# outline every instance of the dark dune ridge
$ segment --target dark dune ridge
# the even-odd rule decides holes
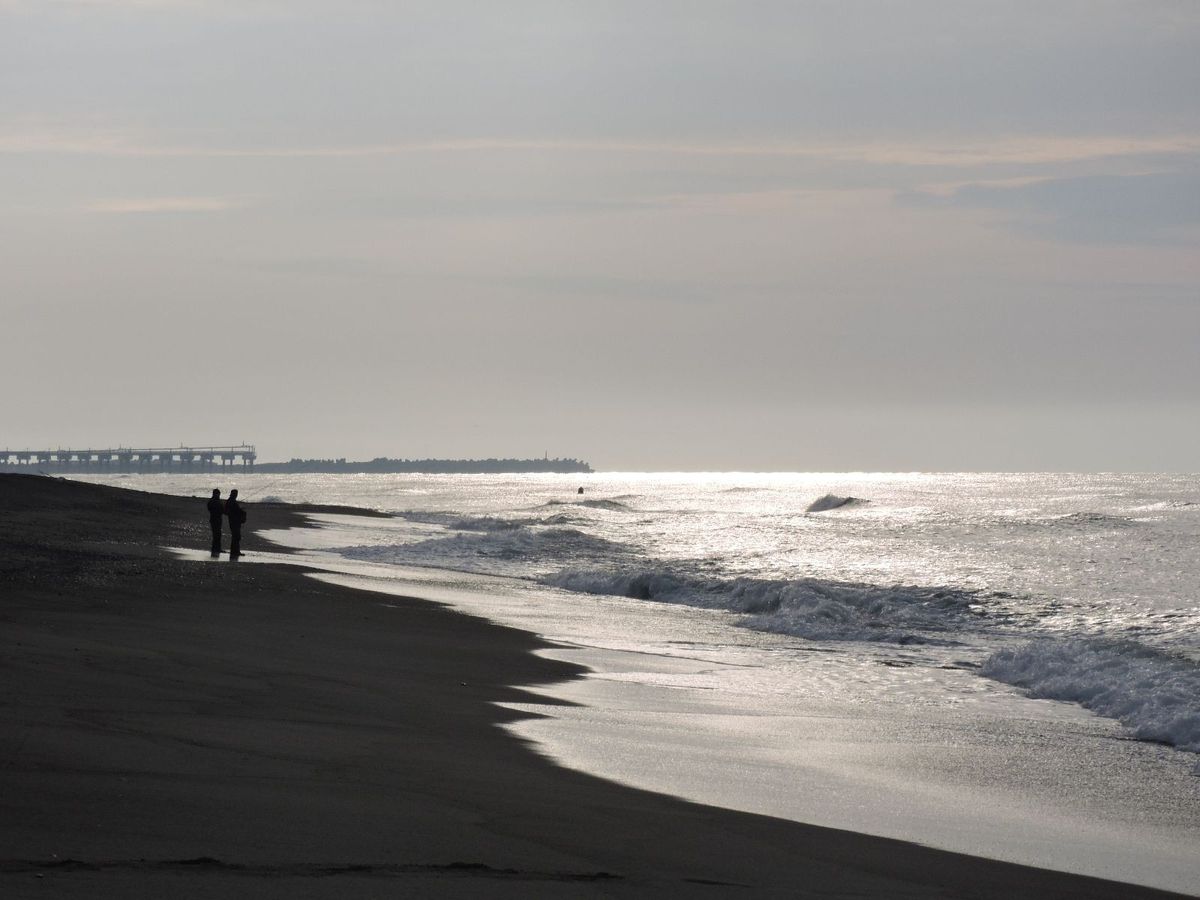
[[[426,602],[375,595],[316,582],[294,566],[177,561],[159,545],[208,546],[204,500],[146,494],[34,476],[0,475],[0,897],[543,897],[740,896],[924,898],[1147,898],[1173,894],[964,856],[900,842],[697,805],[560,768],[496,726],[517,716],[494,702],[527,699],[521,687],[577,676],[577,667],[535,656],[540,639]],[[249,503],[248,529],[302,524],[304,507]],[[243,544],[251,554],[262,546],[250,531]]]

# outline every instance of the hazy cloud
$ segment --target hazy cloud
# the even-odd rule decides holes
[[[221,212],[245,207],[250,203],[246,198],[226,197],[145,197],[143,198],[113,198],[94,201],[85,207],[88,212],[125,214],[158,213],[204,213]]]
[[[1026,183],[1004,185],[986,184],[967,184],[944,196],[928,193],[910,193],[901,196],[901,203],[937,208],[979,209],[1014,214],[1002,220],[1007,225],[1028,233],[1066,240],[1109,242],[1152,242],[1180,240],[1179,230],[1200,226],[1200,167],[1193,171],[1136,175],[1105,175],[1039,179]]]
[[[1050,134],[971,139],[926,137],[922,140],[804,141],[765,140],[756,142],[583,140],[525,137],[479,137],[387,143],[276,146],[180,144],[170,142],[170,136],[99,126],[85,129],[68,126],[14,130],[0,134],[0,153],[19,154],[52,153],[105,156],[227,158],[341,158],[382,157],[418,154],[520,152],[541,151],[569,154],[620,156],[793,158],[886,165],[964,168],[1004,165],[1042,165],[1154,155],[1194,154],[1200,152],[1200,134],[1148,136],[1099,135],[1084,137],[1069,137]]]

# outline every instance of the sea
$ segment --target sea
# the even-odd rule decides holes
[[[341,504],[388,512],[392,518],[318,515],[317,528],[268,533],[271,544],[251,546],[247,560],[276,558],[270,547],[288,545],[326,578],[392,595],[420,596],[545,636],[552,656],[582,664],[587,677],[535,689],[518,705],[529,717],[507,727],[537,753],[598,776],[700,802],[1200,895],[1200,476],[1159,474],[605,473],[562,475],[262,475],[237,471],[212,475],[80,476],[80,480],[207,498],[211,487],[238,488],[250,514],[265,501]]]

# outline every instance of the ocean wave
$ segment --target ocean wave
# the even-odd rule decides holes
[[[741,625],[756,630],[787,634],[811,640],[944,644],[954,644],[953,632],[971,619],[978,619],[978,596],[970,591],[909,586],[885,586],[837,582],[809,578],[789,580],[703,578],[683,576],[665,569],[602,571],[570,569],[539,578],[540,583],[582,593],[604,594],[729,611],[742,614]]]
[[[461,513],[443,512],[405,512],[400,515],[407,521],[422,524],[438,525],[452,531],[461,531],[484,532],[514,530],[533,525],[542,524],[543,520],[536,518],[509,518],[493,516],[469,516]]]
[[[845,507],[865,504],[870,501],[850,496],[843,497],[832,494],[827,494],[814,501],[805,509],[809,513],[821,512]]]
[[[621,556],[624,548],[619,544],[570,527],[519,527],[494,529],[490,531],[465,530],[449,535],[401,544],[365,545],[339,548],[338,552],[349,558],[383,563],[429,565],[440,567],[461,568],[468,571],[491,572],[495,563],[514,562],[537,564],[549,559],[561,561],[592,562]],[[502,564],[498,569],[501,573],[508,571]]]
[[[1186,509],[1200,505],[1193,501],[1179,500],[1160,500],[1139,505],[1133,508],[1139,513],[1152,512],[1157,512],[1167,510]]]
[[[446,527],[449,523],[464,518],[463,514],[458,512],[414,511],[401,511],[397,515],[407,521],[420,524],[431,524]]]
[[[567,525],[578,524],[585,520],[575,514],[565,513],[557,513],[540,520],[540,524],[545,525]]]
[[[629,511],[632,507],[618,499],[606,498],[578,500],[573,501],[553,500],[548,501],[542,506],[547,507],[576,506],[594,509],[600,509],[614,511]]]
[[[468,516],[449,521],[446,525],[448,529],[457,531],[483,532],[517,530],[532,524],[536,524],[536,520],[522,519],[511,519],[489,516],[472,517]]]
[[[1138,739],[1161,742],[1200,754],[1200,665],[1132,641],[1091,639],[1043,640],[996,652],[984,662],[979,672],[987,677],[1025,689],[1031,697],[1073,702],[1124,724]]]
[[[597,509],[602,509],[616,511],[626,511],[631,509],[632,507],[625,503],[615,499],[593,499],[581,501],[577,504],[583,507]]]
[[[1090,512],[1078,512],[1043,520],[1043,524],[1054,527],[1095,528],[1122,528],[1134,526],[1136,521],[1131,518],[1124,516]]]

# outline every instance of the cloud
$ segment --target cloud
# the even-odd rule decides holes
[[[1062,240],[1097,243],[1172,243],[1178,240],[1180,230],[1200,227],[1200,168],[1188,171],[1127,175],[1097,175],[1017,181],[1009,184],[977,182],[958,186],[948,194],[926,191],[903,193],[896,198],[901,205],[939,209],[977,209],[1009,214],[1003,224],[1019,231]]]
[[[44,13],[48,11],[88,11],[134,9],[199,9],[205,4],[205,0],[0,0],[0,11],[24,13]]]
[[[273,146],[263,145],[227,146],[171,143],[156,140],[147,135],[107,128],[77,130],[46,128],[0,134],[0,154],[63,154],[126,157],[262,158],[353,158],[399,156],[408,154],[524,151],[624,155],[719,157],[774,157],[885,165],[950,167],[967,169],[992,165],[1043,165],[1125,157],[1200,153],[1200,134],[1182,134],[1151,137],[1104,136],[1078,137],[1031,135],[1000,138],[851,141],[687,141],[619,140],[488,136],[441,140]]]
[[[195,196],[191,197],[163,197],[117,198],[100,200],[89,204],[85,207],[88,212],[119,214],[176,213],[203,213],[222,212],[233,209],[243,208],[249,204],[247,198],[212,196]]]

